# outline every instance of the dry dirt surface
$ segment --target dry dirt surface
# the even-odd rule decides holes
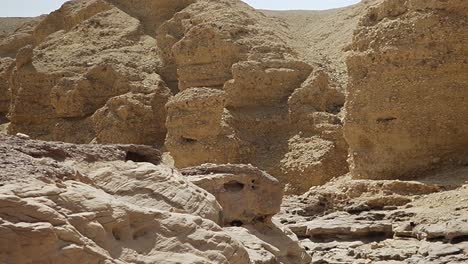
[[[468,264],[468,0],[366,0],[348,7],[323,11],[278,11],[256,10],[239,0],[71,0],[49,15],[37,18],[0,19],[0,264],[88,263],[95,264],[154,263],[313,264]]]
[[[31,23],[41,18],[18,17],[0,17],[0,37],[8,35],[14,32],[24,24]]]

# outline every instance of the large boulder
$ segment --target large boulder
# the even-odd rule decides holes
[[[205,164],[200,166],[185,169],[181,171],[190,181],[214,195],[222,207],[222,211],[224,219],[224,230],[244,245],[247,250],[252,263],[264,264],[273,263],[296,264],[307,264],[311,262],[311,257],[299,243],[299,239],[292,231],[276,221],[272,221],[272,217],[279,212],[283,196],[283,185],[270,175],[250,165],[225,165]]]
[[[181,173],[186,176],[189,181],[209,192],[215,196],[223,209],[224,225],[242,226],[244,224],[256,222],[270,222],[272,216],[279,212],[283,194],[283,185],[273,177],[262,171],[250,165],[223,165],[205,164],[201,166],[183,169]]]

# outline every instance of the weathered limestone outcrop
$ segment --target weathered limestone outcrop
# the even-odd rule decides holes
[[[463,165],[468,162],[468,124],[466,120],[466,112],[468,108],[468,74],[467,51],[465,41],[468,37],[468,7],[465,1],[456,0],[442,1],[400,0],[389,0],[374,8],[366,15],[354,37],[353,54],[348,59],[350,81],[346,105],[345,136],[350,148],[351,171],[354,177],[376,179],[408,179],[442,167]]]
[[[6,115],[8,113],[11,101],[11,96],[9,84],[9,77],[14,66],[14,60],[6,57],[7,58],[0,58],[0,118],[2,118],[3,119]],[[0,121],[1,124],[3,122],[1,121]]]
[[[170,91],[157,73],[160,66],[156,49],[156,41],[141,31],[141,22],[122,11],[103,1],[72,1],[43,20],[35,29],[36,38],[43,41],[18,53],[16,66],[11,76],[12,104],[9,116],[11,121],[10,133],[23,132],[35,138],[82,143],[88,143],[94,139],[103,143],[120,143],[163,144],[166,131],[164,124],[166,117],[164,106],[168,99]],[[55,25],[61,20],[65,20],[64,25]],[[65,27],[59,29],[49,30],[55,26]],[[38,36],[49,34],[47,38]],[[90,43],[85,47],[81,43]]]
[[[60,9],[0,41],[0,57],[16,58],[14,63],[5,58],[0,76],[0,91],[8,91],[0,95],[0,113],[8,116],[10,134],[25,133],[36,139],[83,143],[113,143],[163,145],[169,150],[179,168],[209,163],[250,163],[277,176],[281,182],[288,183],[288,192],[304,192],[310,187],[347,172],[346,157],[338,114],[343,104],[341,91],[327,73],[312,62],[305,62],[302,55],[296,51],[284,25],[239,1],[188,0],[180,1],[156,0],[74,0],[67,3]],[[315,130],[298,124],[306,116],[316,115],[320,117]],[[311,166],[302,164],[311,154],[307,149],[320,149]]]
[[[382,180],[371,180],[353,179],[350,175],[338,178],[322,186],[315,187],[302,196],[289,196],[283,201],[281,213],[275,216],[274,220],[282,223],[299,237],[301,243],[313,257],[313,263],[459,263],[465,263],[468,259],[467,237],[468,229],[468,168],[461,168],[434,174],[418,181]]]
[[[287,161],[295,147],[287,148],[288,140],[300,132],[296,129],[292,129],[289,120],[297,120],[301,118],[296,110],[289,111],[288,100],[296,89],[303,85],[317,90],[305,104],[329,104],[324,107],[318,107],[315,112],[333,111],[332,115],[337,114],[343,104],[342,100],[343,96],[329,82],[319,86],[316,82],[303,84],[312,72],[312,67],[306,63],[293,51],[283,30],[270,26],[275,23],[242,3],[233,1],[197,1],[180,12],[159,28],[158,43],[162,43],[163,57],[166,67],[163,75],[171,83],[178,82],[178,90],[182,92],[168,103],[167,137],[166,145],[173,156],[178,167],[194,166],[204,163],[251,163],[274,174],[284,183],[290,183],[288,190],[294,192],[306,191],[310,186],[322,183],[326,180],[347,172],[346,151],[341,148],[344,144],[339,127],[336,134],[325,139],[318,131],[311,131],[310,136],[317,139],[309,144],[314,148],[323,148],[323,153],[317,155],[315,165],[306,171],[296,163]],[[188,136],[195,126],[198,132],[203,125],[204,136],[196,135]],[[187,118],[194,118],[199,123],[179,121],[182,114]],[[324,141],[336,139],[342,141],[335,146],[335,141],[328,144],[320,144]],[[216,113],[209,122],[204,121],[207,113]],[[219,96],[205,97],[205,93],[219,94],[223,99],[215,99]],[[308,153],[295,152],[300,158],[307,159]],[[182,103],[183,100],[193,101],[191,105]],[[322,91],[323,97],[316,101]],[[210,103],[202,102],[210,99]]]
[[[254,222],[270,222],[273,215],[279,212],[283,194],[283,185],[278,182],[275,178],[260,170],[250,165],[222,165],[206,164],[199,167],[187,168],[181,171],[183,175],[187,176],[189,181],[209,192],[214,195],[219,202],[223,209],[224,225],[239,225],[248,224]]]
[[[225,108],[226,103],[225,92],[221,90],[209,88],[192,88],[183,91],[171,98],[166,106],[168,114],[166,125],[169,132],[166,139],[166,146],[176,161],[177,167],[186,167],[198,165],[203,163],[214,162],[220,164],[232,162],[241,163],[248,161],[248,143],[241,140],[230,125],[225,122]]]
[[[305,192],[312,186],[324,184],[334,177],[340,176],[348,172],[348,167],[346,161],[348,153],[348,146],[343,137],[341,118],[339,114],[344,103],[344,94],[337,89],[336,85],[324,70],[315,70],[303,84],[300,88],[295,90],[288,101],[289,111],[289,120],[293,135],[288,141],[288,152],[280,162],[281,166],[281,172],[285,174],[288,182],[299,192]]]
[[[161,153],[149,147],[130,145],[100,146],[96,145],[77,145],[24,140],[14,137],[0,136],[0,253],[0,262],[9,263],[134,263],[138,262],[157,263],[249,263],[249,258],[245,249],[215,223],[220,221],[220,206],[212,195],[189,182],[175,170],[160,163]]]
[[[272,221],[272,217],[279,212],[283,194],[283,186],[275,178],[260,170],[250,165],[225,165],[205,164],[197,167],[188,168],[181,171],[189,181],[206,190],[215,196],[221,205],[224,218],[225,231],[241,242],[248,251],[251,263],[264,263],[307,264],[311,262],[311,258],[299,243],[296,235],[290,230],[279,223]]]

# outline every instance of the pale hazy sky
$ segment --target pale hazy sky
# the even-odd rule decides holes
[[[359,0],[242,0],[259,9],[288,10],[300,9],[319,10],[335,8],[350,5],[359,2]],[[43,14],[47,14],[54,10],[58,9],[65,0],[0,0],[1,7],[0,10],[0,17],[24,17],[37,16]]]

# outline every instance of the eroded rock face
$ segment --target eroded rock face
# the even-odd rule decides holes
[[[300,244],[298,238],[292,231],[278,223],[267,225],[260,223],[256,223],[254,224],[247,225],[240,227],[230,227],[224,228],[225,231],[243,244],[246,248],[249,254],[250,259],[252,263],[273,263],[310,264],[312,259]]]
[[[166,145],[175,159],[176,166],[183,167],[198,165],[204,163],[251,163],[275,175],[284,183],[290,183],[289,192],[304,192],[310,187],[347,171],[345,144],[341,132],[341,124],[335,123],[334,136],[314,130],[309,132],[308,137],[315,137],[316,141],[310,141],[310,148],[322,148],[324,152],[316,156],[316,161],[312,167],[304,168],[289,157],[307,158],[308,154],[294,149],[296,145],[288,147],[288,141],[303,130],[295,127],[304,114],[298,109],[300,103],[308,110],[307,114],[328,112],[335,117],[343,104],[343,96],[331,83],[324,72],[324,81],[312,74],[313,67],[304,62],[293,50],[279,23],[277,28],[270,26],[276,23],[241,3],[234,1],[198,1],[180,12],[160,27],[158,41],[162,43],[163,57],[167,67],[163,75],[173,82],[178,81],[178,90],[183,91],[168,103],[167,135]],[[309,99],[288,99],[292,97],[306,97],[300,94],[293,95],[294,91],[304,85],[304,93],[310,93]],[[186,118],[196,118],[197,123],[180,121],[181,114]],[[195,131],[200,131],[203,125],[204,135],[187,135]],[[190,105],[182,103],[182,100],[191,101]],[[204,119],[212,115],[210,123]],[[312,81],[305,82],[309,76]],[[214,96],[205,96],[210,92]],[[325,140],[328,144],[320,144]]]
[[[468,169],[462,168],[432,175],[418,182],[414,181],[384,180],[369,180],[353,179],[349,176],[341,177],[322,186],[314,187],[304,195],[287,197],[283,202],[281,213],[275,216],[274,220],[282,223],[299,237],[300,242],[313,257],[313,263],[447,263],[465,263],[468,259],[466,236],[468,229],[468,205],[463,201],[468,201]],[[443,185],[432,184],[428,182],[438,182]]]
[[[16,66],[12,74],[12,83],[11,87],[13,104],[9,116],[11,122],[10,133],[23,132],[35,138],[82,143],[88,143],[94,139],[103,143],[120,143],[163,144],[166,131],[164,124],[166,117],[164,106],[170,95],[170,91],[157,73],[162,64],[158,59],[156,41],[141,31],[141,21],[103,1],[76,1],[65,5],[62,9],[48,17],[35,29],[44,35],[53,33],[40,31],[48,25],[55,25],[56,20],[66,19],[65,28],[38,43],[36,47],[18,53]],[[103,8],[94,8],[95,3]],[[82,42],[91,44],[83,46]]]
[[[164,263],[249,263],[249,258],[245,249],[227,234],[216,224],[220,219],[220,207],[212,195],[190,183],[180,174],[160,163],[161,156],[159,152],[149,147],[130,145],[112,146],[78,145],[40,142],[12,137],[0,136],[0,168],[1,172],[0,203],[0,261],[7,263],[60,263],[64,262],[79,263],[130,263],[141,262]],[[215,244],[209,243],[212,239],[217,240]]]
[[[221,90],[210,88],[192,88],[184,91],[171,98],[167,105],[168,118],[166,124],[169,132],[166,139],[166,146],[176,161],[177,167],[187,167],[209,162],[215,162],[219,164],[234,162],[240,163],[248,161],[248,143],[241,140],[235,133],[232,127],[223,120],[226,116],[225,109],[226,101],[225,92]]]
[[[181,171],[183,175],[187,176],[189,181],[211,193],[216,197],[223,209],[224,223],[227,225],[241,225],[256,222],[269,222],[272,216],[279,212],[280,207],[283,195],[283,185],[278,182],[275,178],[260,170],[250,165],[222,165],[206,164],[199,167],[187,168]]]
[[[275,175],[284,183],[289,183],[288,192],[301,192],[347,171],[347,167],[339,114],[343,103],[341,90],[324,67],[315,67],[313,60],[306,62],[300,52],[296,52],[285,25],[253,9],[241,1],[186,0],[182,1],[152,0],[139,1],[127,0],[75,0],[68,2],[60,9],[0,41],[0,57],[5,58],[0,75],[0,113],[8,114],[9,134],[24,133],[34,138],[79,143],[111,143],[165,145],[174,158],[176,166],[180,168],[209,163],[250,163]],[[311,166],[302,164],[310,154],[310,149],[320,149]],[[307,127],[312,121],[315,129]]]
[[[298,237],[288,228],[277,222],[272,220],[273,216],[279,212],[283,194],[283,185],[270,175],[250,165],[223,165],[205,164],[199,167],[188,168],[181,171],[190,181],[214,195],[221,205],[224,218],[224,230],[242,243],[246,248],[249,254],[251,263],[265,263],[306,264],[311,262],[311,257],[299,243]]]
[[[10,58],[0,58],[0,114],[1,118],[5,117],[9,111],[9,109],[11,101],[11,94],[9,84],[9,75],[14,66],[14,60]],[[1,124],[3,122],[1,121],[0,121]]]
[[[467,163],[468,124],[464,121],[468,107],[467,94],[468,78],[467,74],[466,47],[463,43],[468,36],[467,17],[468,13],[466,3],[456,0],[447,1],[389,0],[372,9],[362,21],[359,29],[354,37],[353,54],[348,60],[350,79],[346,108],[345,135],[350,147],[352,175],[359,178],[384,179],[396,178],[407,179],[447,165],[450,166]]]

